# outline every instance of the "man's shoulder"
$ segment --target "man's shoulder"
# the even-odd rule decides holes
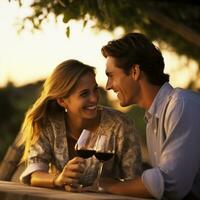
[[[172,94],[171,98],[173,99],[181,102],[182,100],[183,102],[190,101],[197,101],[200,105],[200,93],[187,89],[177,88],[175,88]]]

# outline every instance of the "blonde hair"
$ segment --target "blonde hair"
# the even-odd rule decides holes
[[[25,147],[23,156],[21,161],[26,161],[27,159],[29,150],[31,145],[35,143],[38,140],[40,131],[42,128],[43,124],[48,115],[50,109],[54,113],[65,109],[58,105],[56,98],[64,98],[68,97],[73,90],[80,78],[87,73],[93,73],[95,76],[95,71],[94,67],[89,66],[82,63],[76,60],[68,60],[63,62],[56,67],[53,72],[46,80],[43,86],[43,89],[40,96],[26,114],[21,130],[21,134],[22,136],[18,144],[24,144]]]

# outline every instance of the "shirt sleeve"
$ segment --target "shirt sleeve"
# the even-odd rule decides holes
[[[48,172],[49,166],[50,161],[52,160],[51,155],[51,149],[50,142],[47,136],[46,137],[47,132],[44,130],[40,132],[40,136],[37,142],[33,145],[31,145],[29,153],[28,158],[27,166],[23,173],[21,174],[20,179],[23,183],[25,183],[29,184],[30,182],[30,176],[33,172],[38,171],[43,171]]]
[[[139,175],[141,175],[142,168],[141,151],[139,143],[139,138],[138,138],[136,130],[134,126],[134,122],[131,120],[127,120],[120,124],[118,132],[118,144],[117,144],[119,160],[121,168],[121,176],[125,179],[131,179]]]
[[[163,177],[159,168],[154,168],[146,170],[145,170],[142,175],[142,181],[149,192],[157,199],[162,199],[162,198],[164,191],[164,181]]]
[[[166,111],[165,118],[163,122],[165,131],[166,138],[162,146],[161,155],[158,164],[158,168],[153,168],[148,171],[143,173],[143,181],[148,190],[158,199],[162,196],[162,188],[157,186],[164,181],[165,188],[164,191],[164,196],[170,199],[182,199],[191,190],[195,177],[198,173],[200,160],[200,150],[199,146],[200,136],[199,132],[200,128],[200,123],[196,120],[199,119],[200,108],[199,103],[191,102],[191,99],[184,99],[180,96],[171,100]]]

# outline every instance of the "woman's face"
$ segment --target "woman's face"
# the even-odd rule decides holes
[[[75,117],[86,119],[91,119],[96,117],[97,113],[97,106],[99,98],[98,87],[97,82],[96,84],[95,76],[93,73],[89,72],[87,74],[83,75],[69,97],[65,99],[64,100],[65,107],[66,107],[68,111],[67,112]]]

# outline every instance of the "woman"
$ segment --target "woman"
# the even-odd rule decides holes
[[[25,145],[24,155],[22,160],[27,162],[27,167],[20,177],[21,181],[25,183],[29,183],[34,186],[49,187],[64,187],[69,191],[76,191],[80,184],[87,185],[91,185],[95,179],[98,171],[99,162],[94,156],[87,159],[77,157],[74,148],[75,144],[83,129],[91,130],[91,140],[95,141],[99,133],[109,135],[114,134],[117,139],[116,152],[116,156],[104,164],[103,174],[112,178],[125,179],[133,178],[139,174],[141,170],[141,154],[139,145],[134,127],[133,122],[126,118],[124,114],[110,108],[98,106],[99,95],[98,92],[98,86],[95,79],[95,72],[93,67],[84,64],[76,60],[67,60],[56,67],[51,76],[45,81],[42,93],[31,109],[27,113],[21,131],[23,135],[22,141]]]

